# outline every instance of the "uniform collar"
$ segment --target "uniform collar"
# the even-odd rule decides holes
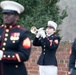
[[[50,37],[52,37],[56,34],[54,33],[52,35],[51,33],[48,37],[47,35],[48,39]]]
[[[10,29],[16,26],[17,25],[19,24],[17,24],[7,25],[4,24],[3,26],[5,27],[3,28]]]

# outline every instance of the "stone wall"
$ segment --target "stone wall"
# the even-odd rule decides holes
[[[56,53],[56,55],[58,63],[58,75],[69,75],[67,74],[68,70],[68,64],[69,52],[71,44],[67,42],[63,43],[60,43],[59,47]],[[30,59],[25,63],[27,68],[28,74],[29,75],[39,75],[38,68],[37,61],[39,57],[41,52],[41,48],[40,47],[36,47],[32,46],[32,51],[31,52]]]

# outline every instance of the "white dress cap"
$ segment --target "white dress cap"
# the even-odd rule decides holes
[[[52,27],[56,30],[57,26],[57,24],[53,21],[48,21],[48,22],[47,26]]]
[[[0,7],[4,10],[11,10],[15,11],[19,14],[24,11],[24,7],[20,4],[16,2],[12,1],[3,1],[0,3]]]

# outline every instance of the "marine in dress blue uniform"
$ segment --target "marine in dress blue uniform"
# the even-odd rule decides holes
[[[47,31],[45,36],[44,30],[40,29],[39,30],[39,31],[35,38],[34,37],[33,44],[35,46],[41,46],[42,47],[42,51],[38,61],[38,65],[42,66],[46,66],[47,69],[48,69],[48,71],[45,73],[45,70],[44,72],[45,74],[41,73],[40,75],[53,75],[50,73],[48,73],[49,71],[49,69],[47,67],[48,66],[52,66],[50,65],[57,66],[57,60],[55,55],[60,42],[60,37],[58,36],[54,33],[51,34],[50,32],[50,35],[47,35]],[[57,25],[56,24],[56,23],[52,21],[48,21],[48,25],[47,23],[46,30],[48,26],[48,28],[52,28],[56,30]],[[48,31],[49,31],[49,30],[48,29]],[[41,37],[40,38],[40,36],[41,36]],[[53,69],[53,68],[52,67],[52,69]],[[50,70],[50,71],[51,71],[52,70]],[[57,75],[57,74],[56,73],[56,75]]]
[[[43,39],[43,38],[38,39],[38,38],[35,37],[33,44],[35,46],[41,46],[42,48],[42,52],[40,57],[38,61],[38,64],[41,65],[53,65],[57,66],[57,63],[55,55],[56,51],[58,47],[59,43],[54,42],[57,40],[60,41],[60,37],[59,37],[55,34],[54,34],[50,36]],[[49,41],[52,40],[52,42]]]
[[[16,18],[14,17],[17,16],[19,16],[20,13],[23,12],[24,8],[22,5],[16,2],[12,1],[2,1],[0,5],[2,6],[0,7],[4,10],[2,12],[4,16],[3,19],[4,17],[4,24],[0,26],[0,73],[1,73],[0,75],[27,75],[27,72],[24,62],[26,62],[29,58],[31,50],[31,45],[30,36],[30,32],[25,28],[16,23],[15,20],[12,22],[9,22],[9,24],[6,22],[10,19],[8,17],[11,16],[9,17],[13,17],[15,18],[13,18],[9,21],[11,21]],[[7,19],[6,18],[7,15]]]
[[[70,50],[69,55],[70,55],[69,58],[69,70],[68,74],[71,75],[76,75],[76,39],[75,39]]]

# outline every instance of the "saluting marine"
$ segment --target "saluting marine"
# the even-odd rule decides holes
[[[2,26],[0,26],[0,73],[1,73],[0,75],[27,75],[27,72],[24,62],[28,60],[30,55],[31,49],[30,33],[29,31],[18,24],[16,23],[19,17],[20,13],[22,13],[24,11],[24,7],[20,4],[16,2],[12,1],[3,1],[0,3],[0,7],[4,10],[2,10],[3,18],[3,22],[4,22]]]
[[[33,45],[36,46],[41,46],[42,48],[42,52],[39,58],[38,63],[39,67],[39,71],[40,75],[57,75],[57,60],[55,55],[60,42],[60,37],[55,34],[57,26],[57,24],[53,21],[48,21],[46,28],[46,30],[43,29],[44,28],[41,28],[39,29],[37,34],[36,35],[36,36],[33,41]],[[46,31],[46,35],[45,32],[45,30]]]

